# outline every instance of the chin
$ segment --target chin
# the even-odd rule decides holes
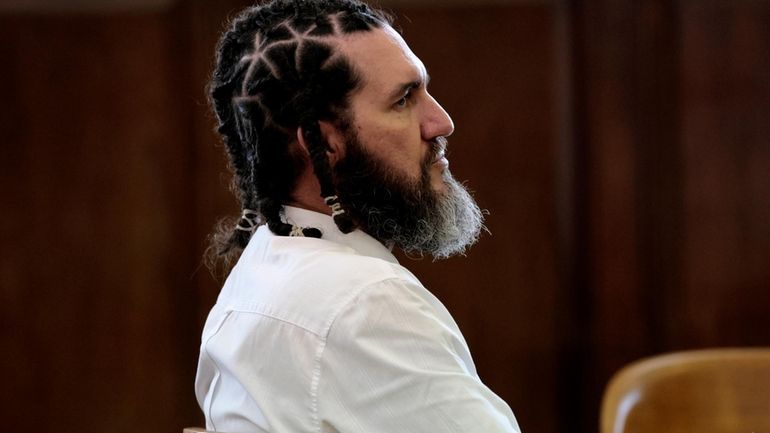
[[[451,178],[451,174],[447,170],[442,168],[441,170],[435,170],[431,172],[430,179],[430,184],[432,190],[438,193],[444,193],[448,191],[447,179]]]
[[[443,194],[447,192],[448,188],[444,180],[442,179],[435,179],[437,180],[432,180],[431,185],[433,191],[440,194]]]

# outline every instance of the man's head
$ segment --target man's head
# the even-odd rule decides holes
[[[449,116],[427,91],[429,77],[423,64],[399,35],[389,25],[362,35],[351,35],[339,48],[359,75],[361,84],[349,97],[348,122],[343,139],[332,133],[327,134],[327,140],[333,145],[335,141],[343,141],[341,156],[334,166],[335,186],[345,208],[363,230],[385,243],[397,245],[407,252],[428,253],[437,258],[443,258],[462,251],[477,238],[482,220],[480,211],[466,190],[451,176],[445,156],[447,137],[453,132],[454,126]]]
[[[211,86],[211,98],[233,168],[242,208],[256,211],[277,235],[299,234],[280,219],[281,205],[292,204],[317,210],[325,201],[335,207],[335,222],[344,234],[357,226],[385,243],[394,243],[408,251],[427,252],[441,258],[460,251],[476,239],[482,222],[478,208],[463,187],[451,178],[444,155],[446,137],[454,131],[450,117],[427,92],[428,77],[424,67],[383,14],[353,0],[279,0],[243,11],[220,41],[216,68]],[[248,241],[250,234],[241,223],[216,248],[221,256],[238,254]],[[320,237],[319,230],[303,227],[302,235]],[[306,191],[316,191],[309,199]]]

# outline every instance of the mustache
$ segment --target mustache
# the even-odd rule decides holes
[[[446,137],[442,136],[438,136],[433,139],[429,141],[431,147],[430,152],[426,155],[426,159],[424,162],[429,165],[431,163],[444,156],[446,153],[448,145],[448,141]]]

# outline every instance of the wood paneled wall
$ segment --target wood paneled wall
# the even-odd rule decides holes
[[[430,69],[432,92],[452,115],[458,127],[450,142],[452,168],[489,212],[489,232],[467,256],[442,262],[401,258],[451,310],[470,344],[481,378],[512,405],[525,432],[595,432],[599,398],[609,376],[627,361],[663,351],[719,345],[770,345],[770,94],[770,1],[608,1],[581,2],[527,2],[504,5],[402,7],[394,11],[410,45]],[[203,424],[192,391],[200,329],[220,284],[199,266],[206,235],[217,218],[236,211],[203,89],[222,22],[245,2],[233,0],[213,2],[188,0],[167,12],[99,15],[0,15],[0,79],[5,84],[0,112],[0,187],[4,193],[0,224],[0,340],[5,348],[0,365],[9,375],[0,391],[5,428],[15,432],[178,431],[182,425]]]
[[[194,375],[198,327],[195,314],[196,292],[190,282],[198,260],[191,253],[199,240],[191,233],[190,186],[194,160],[189,145],[190,135],[185,106],[194,106],[177,62],[186,50],[178,45],[171,15],[115,15],[107,16],[0,16],[0,49],[3,96],[0,134],[2,138],[0,178],[4,199],[0,215],[3,248],[0,256],[2,369],[7,375],[1,388],[3,427],[15,432],[129,432],[141,427],[153,431],[173,431],[196,416],[191,380]]]

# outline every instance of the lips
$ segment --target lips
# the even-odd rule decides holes
[[[432,147],[431,149],[434,156],[431,163],[438,163],[446,160],[445,158],[446,154],[447,140],[443,137],[438,137],[431,142]]]
[[[445,159],[445,151],[439,151],[441,152],[437,152],[432,162],[434,163],[438,163],[439,162],[443,159]]]

